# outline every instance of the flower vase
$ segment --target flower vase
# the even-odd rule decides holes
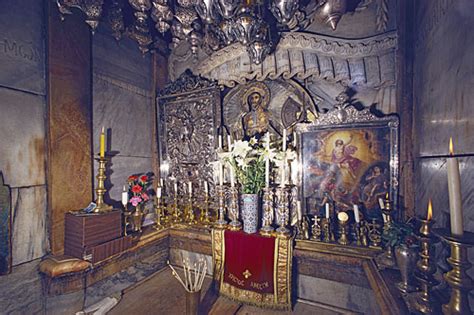
[[[243,230],[245,233],[252,234],[257,232],[258,224],[258,200],[259,202],[258,194],[242,194],[241,197],[242,204],[241,211],[243,222]]]
[[[402,293],[407,293],[415,291],[416,287],[412,283],[413,275],[416,265],[418,258],[418,252],[416,248],[409,247],[404,244],[396,247],[395,250],[395,256],[397,264],[400,270],[402,281],[396,284],[398,288]]]
[[[136,232],[141,232],[142,230],[143,210],[143,206],[144,205],[140,204],[136,206],[134,211],[132,214],[132,219],[133,231]]]

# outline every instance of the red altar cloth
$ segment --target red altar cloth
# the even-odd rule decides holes
[[[266,237],[255,234],[246,234],[240,231],[230,231],[222,229],[212,229],[212,239],[214,270],[214,277],[218,281],[220,294],[240,302],[271,308],[291,310],[291,280],[293,239],[285,237]]]
[[[241,231],[234,232],[232,231],[225,231],[225,255],[224,282],[239,288],[260,293],[274,293],[273,279],[274,271],[274,261],[275,237],[263,237],[257,234],[247,234]]]

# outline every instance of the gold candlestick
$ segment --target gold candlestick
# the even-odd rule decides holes
[[[227,226],[227,222],[225,218],[225,193],[224,186],[220,185],[216,187],[218,198],[219,209],[218,212],[218,219],[215,224],[217,228],[224,228]]]
[[[449,303],[442,306],[443,314],[450,315],[472,314],[468,299],[468,294],[474,287],[474,283],[467,273],[467,272],[472,265],[468,259],[468,248],[474,246],[474,233],[464,231],[463,236],[459,237],[451,235],[447,230],[437,230],[436,232],[447,242],[450,244],[451,254],[447,261],[452,266],[452,270],[444,274],[444,278],[451,288],[451,295]]]
[[[113,206],[106,204],[103,198],[106,192],[105,185],[106,175],[105,173],[106,169],[107,157],[100,157],[94,159],[99,163],[98,173],[96,177],[97,179],[97,186],[95,190],[96,192],[96,208],[92,211],[96,213],[111,211]]]
[[[209,225],[211,221],[210,222],[209,205],[209,197],[207,193],[206,193],[204,198],[202,208],[201,206],[201,210],[200,217],[199,218],[201,223],[205,226]]]
[[[288,222],[289,214],[289,209],[288,202],[289,204],[287,187],[281,187],[281,186],[277,188],[278,206],[277,204],[278,218],[277,216],[279,226],[276,230],[279,236],[288,236],[291,234],[289,229],[286,227]]]
[[[266,236],[270,236],[274,230],[272,226],[271,225],[273,221],[273,193],[271,188],[270,187],[266,187],[264,188],[263,189],[263,206],[262,227],[260,230],[260,234]]]
[[[162,222],[163,216],[163,210],[161,197],[158,197],[157,195],[156,200],[155,212],[156,214],[156,224],[155,228],[156,230],[160,230],[164,228],[164,226]]]
[[[339,226],[339,230],[340,234],[339,236],[338,243],[342,245],[348,245],[349,241],[347,229],[348,220],[349,218],[345,212],[339,212],[338,217],[337,215]]]
[[[173,200],[173,223],[179,223],[181,222],[181,218],[179,209],[178,204],[178,199],[177,194],[175,194]]]
[[[240,221],[238,219],[239,214],[238,201],[238,189],[235,187],[231,187],[230,190],[230,194],[231,198],[229,208],[229,214],[231,221],[229,224],[229,229],[235,231],[241,230],[242,229],[242,225]]]
[[[188,197],[186,206],[185,211],[185,220],[187,224],[192,225],[197,223],[197,221],[195,219],[193,204],[193,198],[190,194]]]
[[[330,242],[334,240],[334,235],[332,231],[332,227],[331,220],[328,218],[323,218],[321,221],[323,233],[323,241],[326,242]]]
[[[431,227],[434,222],[433,220],[428,220],[420,219],[421,226],[419,231],[420,235],[419,237],[421,246],[421,249],[419,255],[420,257],[417,263],[417,269],[415,272],[415,278],[419,281],[421,290],[413,294],[415,298],[413,303],[412,308],[421,313],[426,314],[439,314],[439,305],[432,295],[432,287],[439,283],[434,279],[433,275],[436,271],[436,268],[430,258],[431,244],[432,235],[431,234]]]
[[[321,219],[316,216],[314,216],[314,223],[312,226],[312,234],[311,239],[318,241],[321,241],[322,233],[321,225],[320,224]]]

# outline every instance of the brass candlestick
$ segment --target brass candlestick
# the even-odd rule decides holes
[[[273,192],[271,188],[270,187],[267,187],[263,188],[263,206],[262,227],[260,230],[260,234],[266,236],[270,236],[271,234],[274,230],[272,226],[271,225],[273,221],[274,218],[273,213]]]
[[[393,247],[388,244],[385,245],[385,250],[383,253],[376,257],[376,261],[379,268],[392,268],[396,266],[395,258],[393,252]],[[389,199],[387,194],[385,201],[384,207],[382,210],[384,221],[383,230],[383,234],[388,233],[392,226],[393,221],[392,220],[392,210],[391,203]]]
[[[202,211],[200,215],[200,222],[204,225],[209,225],[211,221],[210,220],[209,207],[209,203],[210,203],[208,194],[206,193],[204,198],[203,203],[201,210]]]
[[[187,199],[187,201],[185,209],[185,222],[190,225],[196,224],[197,222],[195,219],[193,204],[193,199],[192,195],[189,195]]]
[[[356,239],[356,243],[358,246],[362,246],[366,247],[369,245],[368,242],[368,229],[367,224],[364,220],[360,222],[355,224],[354,228],[355,230]]]
[[[131,218],[131,214],[133,214],[129,211],[127,211],[127,208],[125,208],[123,213],[124,219],[124,236],[127,236],[128,234],[128,227],[131,227],[132,225]]]
[[[157,195],[156,200],[155,210],[156,216],[156,222],[155,228],[156,230],[160,230],[164,228],[164,226],[162,222],[163,216],[163,211],[161,196],[159,198]]]
[[[229,229],[235,231],[241,230],[242,229],[242,225],[240,221],[238,219],[239,214],[238,201],[238,189],[235,187],[231,187],[230,190],[230,194],[231,198],[229,208],[229,214],[231,221],[229,224]]]
[[[316,216],[314,216],[314,223],[312,226],[312,234],[311,239],[318,241],[321,241],[322,233],[321,224],[320,226],[321,220],[321,219]]]
[[[332,229],[332,224],[330,218],[323,218],[321,221],[322,228],[323,234],[323,241],[325,242],[329,242],[334,241],[334,235]]]
[[[224,186],[220,185],[216,187],[218,198],[218,208],[219,206],[218,215],[218,219],[215,223],[216,228],[226,228],[227,224],[227,222],[225,218],[225,193]]]
[[[433,297],[432,294],[432,287],[439,283],[434,279],[433,275],[436,271],[436,268],[430,258],[431,242],[432,237],[431,232],[431,227],[434,222],[433,220],[426,220],[420,219],[421,226],[419,231],[420,235],[419,237],[421,248],[419,255],[420,257],[417,263],[417,269],[415,272],[415,278],[419,281],[421,290],[414,294],[414,301],[411,306],[412,308],[421,313],[426,314],[439,314],[439,305]]]
[[[181,222],[181,218],[179,209],[178,204],[178,198],[177,194],[175,194],[173,200],[173,219],[173,223],[179,223]]]
[[[98,156],[100,157],[94,159],[99,163],[97,178],[97,186],[95,190],[96,192],[96,208],[92,211],[96,213],[111,211],[113,206],[106,204],[103,198],[106,192],[105,186],[106,174],[105,175],[106,168],[107,158]]]
[[[281,186],[277,188],[277,196],[278,204],[277,206],[278,216],[277,218],[279,227],[275,231],[281,236],[290,236],[290,230],[286,227],[288,223],[289,215],[289,207],[288,192],[286,186]]]
[[[348,224],[348,217],[346,213],[341,211],[338,215],[339,231],[340,235],[339,236],[338,243],[342,245],[347,245],[350,243],[349,241],[347,228]]]
[[[376,248],[380,248],[381,242],[382,241],[380,229],[381,225],[378,223],[376,219],[372,219],[372,223],[367,223],[368,235],[368,236],[370,243],[369,247]]]
[[[452,266],[452,270],[444,274],[444,278],[451,288],[451,294],[449,303],[442,306],[443,314],[450,315],[472,314],[473,313],[469,305],[468,296],[469,292],[474,288],[474,283],[467,273],[467,272],[472,265],[468,259],[468,249],[474,245],[474,233],[464,231],[463,236],[459,237],[454,236],[445,230],[439,230],[437,231],[444,240],[450,244],[451,254],[447,261]]]

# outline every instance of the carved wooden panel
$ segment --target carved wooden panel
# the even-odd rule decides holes
[[[158,98],[158,123],[161,165],[160,166],[161,177],[165,179],[173,179],[167,182],[167,190],[174,193],[172,181],[177,180],[180,192],[186,192],[185,186],[189,181],[193,182],[193,190],[196,195],[204,195],[204,181],[208,181],[211,192],[214,183],[212,162],[216,159],[215,152],[216,130],[220,123],[220,96],[219,88],[213,83],[186,72],[177,80],[165,87]]]

